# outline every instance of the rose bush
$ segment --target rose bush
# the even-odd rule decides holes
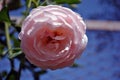
[[[87,36],[85,35],[86,27],[85,22],[84,24],[83,20],[78,14],[67,8],[55,5],[50,5],[48,6],[41,6],[37,8],[33,9],[24,21],[22,25],[22,29],[19,35],[19,37],[21,41],[21,48],[23,52],[24,52],[27,59],[33,64],[43,69],[56,69],[61,68],[72,65],[73,64],[75,59],[81,55],[86,46],[87,42]]]

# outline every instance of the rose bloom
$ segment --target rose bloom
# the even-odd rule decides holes
[[[52,69],[52,70],[65,67],[67,66],[71,66],[74,62],[75,59],[81,55],[86,46],[87,42],[87,36],[85,35],[86,27],[85,23],[84,23],[82,18],[76,13],[69,9],[61,6],[55,5],[50,5],[46,6],[41,6],[32,10],[25,20],[23,21],[22,28],[21,33],[20,31],[19,37],[21,41],[21,48],[23,52],[24,52],[27,59],[33,64],[43,69]]]

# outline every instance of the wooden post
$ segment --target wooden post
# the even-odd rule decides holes
[[[87,26],[87,29],[92,30],[103,30],[116,31],[120,31],[120,21],[106,21],[92,20],[86,20],[85,22]]]
[[[98,20],[85,20],[86,26],[87,24],[87,29],[90,30],[103,30],[116,31],[120,31],[120,21],[112,21]],[[22,20],[21,19],[20,17],[12,16],[11,19],[13,20],[17,20],[17,24],[18,23]]]

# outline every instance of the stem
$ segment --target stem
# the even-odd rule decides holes
[[[45,5],[43,4],[50,5],[51,4],[49,0],[46,0],[39,5],[41,6]]]
[[[10,40],[9,29],[9,23],[5,22],[5,29],[6,39],[8,50],[11,50],[9,51],[10,55],[12,54],[12,50],[9,49],[13,48],[11,46]]]
[[[35,7],[38,7],[40,3],[40,0],[34,1],[36,0],[33,0],[33,1],[35,5]]]
[[[37,4],[38,2],[37,7],[40,5],[40,0],[38,0]]]
[[[24,20],[28,15],[30,10],[31,4],[28,5],[30,6],[26,6],[26,10],[25,13],[22,18],[20,22],[21,25]]]
[[[46,2],[46,0],[39,5],[42,6],[46,3]]]
[[[46,0],[47,5],[49,5],[50,4],[48,0]]]
[[[55,5],[56,3],[54,0],[52,3],[52,0],[45,0],[47,5],[52,5],[50,4]]]

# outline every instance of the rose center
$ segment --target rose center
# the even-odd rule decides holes
[[[45,44],[46,49],[54,52],[58,50],[60,46],[60,43],[65,39],[65,35],[64,37],[62,32],[54,31],[52,33],[46,34],[48,35],[44,38]],[[48,33],[47,31],[46,33]]]

